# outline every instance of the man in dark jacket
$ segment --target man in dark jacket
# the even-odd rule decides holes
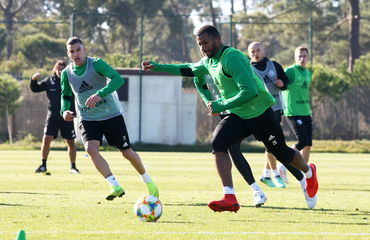
[[[53,75],[46,78],[40,82],[36,81],[40,78],[40,73],[35,73],[32,77],[30,83],[30,87],[33,92],[39,92],[46,91],[48,102],[48,111],[46,119],[42,144],[41,148],[42,162],[40,166],[34,171],[37,173],[46,172],[47,170],[46,162],[50,151],[50,144],[53,139],[57,137],[59,129],[63,139],[65,139],[68,146],[68,153],[71,165],[69,171],[71,173],[80,173],[76,166],[76,159],[75,132],[73,122],[64,121],[63,117],[60,115],[61,101],[61,93],[60,76],[62,71],[67,65],[65,61],[60,60],[55,65],[53,69]]]

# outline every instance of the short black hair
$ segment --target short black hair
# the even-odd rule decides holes
[[[196,35],[197,36],[199,36],[205,33],[208,33],[208,35],[213,37],[215,38],[219,36],[220,36],[219,32],[214,26],[210,25],[206,25],[202,27],[201,27],[198,31]]]
[[[77,43],[81,43],[79,44],[83,45],[81,38],[75,36],[70,38],[69,38],[66,43],[68,45],[73,45]]]

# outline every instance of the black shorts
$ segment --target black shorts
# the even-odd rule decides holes
[[[84,143],[91,140],[98,140],[102,145],[103,134],[107,141],[110,146],[115,146],[121,150],[125,150],[131,148],[128,134],[124,119],[122,115],[109,119],[100,121],[81,121],[79,127],[81,131],[82,139]]]
[[[281,119],[283,115],[283,110],[281,109],[279,110],[275,110],[274,112],[275,116],[278,121],[281,127]],[[270,152],[266,147],[266,151],[270,153]]]
[[[310,115],[306,116],[291,116],[287,117],[288,121],[288,123],[290,127],[294,133],[298,141],[297,145],[296,143],[296,148],[299,150],[303,149],[306,146],[312,146],[312,138],[313,124],[312,119]]]
[[[48,119],[45,122],[44,135],[49,135],[55,137],[53,138],[57,138],[58,134],[58,130],[60,130],[60,131],[62,138],[67,139],[74,139],[76,138],[73,121],[69,122],[69,121],[60,120]]]
[[[279,161],[289,163],[294,159],[295,151],[287,146],[285,140],[281,126],[275,115],[273,110],[269,107],[264,113],[257,117],[250,119],[242,119],[235,114],[231,114],[222,119],[222,120],[217,126],[215,130],[211,141],[212,145],[212,152],[223,152],[227,153],[230,146],[238,142],[251,135],[253,135],[258,140],[263,142],[265,146]]]

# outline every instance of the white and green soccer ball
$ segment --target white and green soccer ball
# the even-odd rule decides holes
[[[144,195],[139,198],[136,202],[134,208],[134,212],[138,219],[143,222],[156,222],[161,216],[163,211],[163,207],[159,199],[156,197],[152,195]]]

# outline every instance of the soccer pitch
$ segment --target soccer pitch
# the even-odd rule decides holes
[[[158,187],[164,210],[162,217],[156,223],[143,223],[136,218],[133,211],[135,200],[148,193],[140,177],[126,159],[125,161],[119,152],[102,152],[117,180],[126,191],[126,195],[110,202],[104,199],[110,190],[108,184],[95,168],[84,152],[77,152],[77,168],[83,173],[78,175],[69,173],[69,162],[66,151],[51,151],[48,161],[49,176],[34,173],[34,169],[40,164],[40,151],[22,151],[2,150],[0,154],[0,239],[15,239],[19,230],[25,230],[27,239],[186,239],[370,239],[370,154],[331,154],[311,153],[310,161],[316,164],[319,183],[318,200],[316,207],[312,210],[308,209],[302,192],[292,175],[288,173],[289,183],[285,189],[270,188],[259,181],[265,161],[263,153],[244,153],[252,168],[255,179],[267,196],[268,200],[262,208],[254,208],[251,189],[233,166],[234,187],[241,209],[236,213],[227,212],[217,213],[210,210],[206,203],[222,198],[222,188],[211,153],[191,153],[139,152],[148,172]]]

